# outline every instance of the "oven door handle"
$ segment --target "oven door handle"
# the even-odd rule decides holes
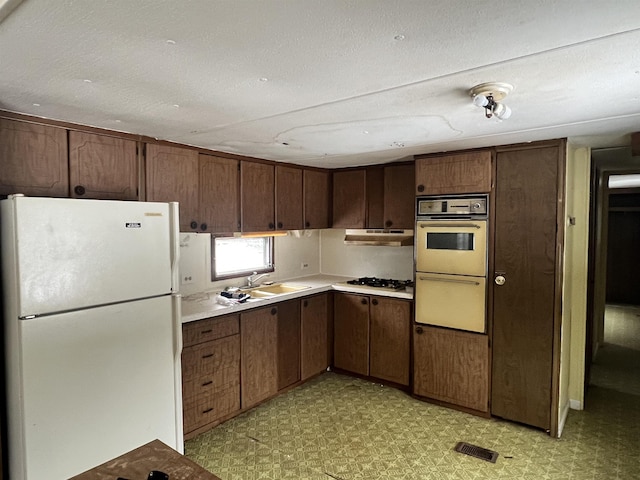
[[[476,281],[469,280],[451,279],[440,278],[432,277],[425,277],[421,276],[418,280],[424,281],[428,281],[449,282],[454,283],[469,284],[478,286],[480,283]]]
[[[480,229],[482,226],[475,224],[463,224],[451,222],[451,223],[432,224],[432,223],[428,224],[422,223],[420,224],[420,228],[432,228],[430,227],[439,228],[473,228]]]

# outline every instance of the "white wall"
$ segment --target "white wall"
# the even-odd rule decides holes
[[[396,247],[382,246],[360,246],[344,244],[345,230],[341,229],[329,229],[321,231],[320,242],[320,271],[324,274],[341,275],[354,277],[369,276],[407,280],[413,279],[413,246]]]
[[[575,151],[574,160],[573,193],[574,211],[578,219],[582,219],[576,226],[572,256],[573,267],[572,302],[573,320],[571,324],[572,331],[570,361],[569,395],[572,408],[582,409],[584,405],[585,346],[586,342],[587,312],[588,269],[589,225],[589,203],[591,164],[591,152],[589,148],[580,148]]]
[[[576,148],[569,143],[567,153],[566,192],[566,211],[563,288],[563,308],[560,377],[560,419],[564,420],[568,408],[582,409],[584,404],[584,380],[587,304],[586,300],[587,286],[589,209],[590,167],[590,148]],[[570,218],[575,220],[575,225],[570,225]]]

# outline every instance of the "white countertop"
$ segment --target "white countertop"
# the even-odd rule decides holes
[[[384,296],[412,300],[413,292],[400,291],[356,285],[350,285],[343,283],[354,278],[330,275],[313,275],[279,282],[288,284],[286,285],[309,287],[302,290],[272,296],[274,297],[251,299],[245,303],[229,306],[221,305],[215,301],[220,291],[203,292],[182,298],[182,323],[186,323],[207,318],[239,312],[253,308],[260,307],[293,299],[333,290],[371,295]]]

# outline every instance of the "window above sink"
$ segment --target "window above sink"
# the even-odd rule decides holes
[[[211,242],[212,258],[212,277],[213,281],[250,275],[255,272],[259,273],[274,272],[273,237],[255,237],[251,238],[231,237],[213,237]]]

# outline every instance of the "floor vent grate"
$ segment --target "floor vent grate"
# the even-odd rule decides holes
[[[459,442],[456,446],[454,450],[461,453],[494,463],[496,463],[499,454],[498,453],[484,448],[469,444],[465,442]]]

